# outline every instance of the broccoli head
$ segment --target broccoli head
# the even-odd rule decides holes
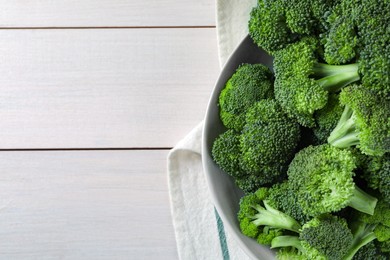
[[[333,260],[343,259],[343,256],[348,253],[353,242],[353,237],[352,232],[349,228],[345,219],[328,214],[324,214],[314,218],[302,226],[299,236],[279,236],[274,238],[271,243],[272,248],[287,247],[292,247],[297,249],[306,259]]]
[[[290,216],[296,220],[301,224],[306,223],[311,217],[304,213],[298,202],[297,191],[292,188],[288,181],[283,181],[285,182],[275,184],[269,188],[268,203],[273,207],[285,213]]]
[[[236,71],[227,82],[219,97],[220,117],[223,123],[227,128],[239,131],[241,130],[245,122],[245,113],[255,102],[265,98],[273,98],[273,76],[271,71],[265,66],[261,64],[242,64]]]
[[[376,156],[376,157],[367,156],[368,162],[363,166],[364,168],[362,176],[367,182],[368,187],[378,191],[380,193],[383,200],[390,204],[390,153],[386,153],[385,155],[380,157]]]
[[[294,155],[300,136],[300,129],[298,123],[288,118],[282,110],[275,100],[268,99],[259,101],[249,109],[246,115],[246,123],[240,136],[240,148],[242,153],[241,168],[252,175],[258,176],[259,180],[264,180],[262,184],[272,184],[278,180],[286,174],[287,165]]]
[[[357,145],[362,152],[368,155],[381,156],[390,150],[390,100],[369,90],[363,86],[359,85],[351,85],[341,91],[340,96],[340,101],[345,107],[342,115],[337,125],[328,138],[328,142],[332,145],[341,148],[345,148]]]
[[[321,36],[321,42],[324,46],[324,60],[329,64],[337,65],[338,64],[344,64],[353,60],[358,54],[359,41],[356,26],[357,7],[360,6],[356,0],[341,0],[330,12],[330,14],[327,18],[327,29]]]
[[[373,214],[376,205],[377,199],[371,196],[356,186],[353,179],[356,166],[355,158],[351,151],[339,149],[328,144],[316,146],[310,146],[298,152],[290,164],[288,170],[288,181],[297,191],[298,200],[304,212],[309,215],[316,216],[320,214],[338,211],[348,206],[360,211],[370,214]]]
[[[275,84],[274,89],[275,97],[289,116],[296,118],[301,125],[308,127],[315,127],[315,122],[313,116],[314,112],[321,109],[327,104],[329,92],[336,92],[347,85],[360,79],[357,64],[343,65],[329,65],[318,62],[315,53],[318,48],[318,40],[313,37],[305,37],[298,42],[291,44],[285,48],[275,53],[274,58]]]
[[[291,43],[297,41],[302,37],[310,35],[317,35],[325,29],[324,25],[329,14],[334,5],[337,0],[316,0],[312,1],[306,0],[293,0],[289,1],[279,0],[270,1],[266,0],[259,0],[257,5],[252,11],[250,15],[249,26],[249,34],[257,45],[266,51],[271,54],[286,47]]]
[[[267,200],[269,193],[268,188],[263,187],[259,189],[254,193],[248,194],[241,198],[240,203],[240,208],[238,214],[238,219],[241,231],[245,235],[257,239],[258,243],[269,244],[274,237],[282,235],[284,230],[289,230],[294,232],[298,232],[301,226],[297,221],[286,214],[270,206]]]
[[[346,219],[326,214],[314,218],[303,225],[300,234],[301,244],[304,252],[310,252],[312,248],[326,256],[326,259],[333,260],[343,259],[343,257],[348,251],[352,244],[353,236],[351,231],[349,228]],[[309,258],[313,260],[317,258]]]
[[[377,245],[376,245],[375,241],[373,241],[368,243],[359,249],[353,257],[352,259],[355,260],[386,260],[390,258],[390,255],[387,253],[383,253]]]
[[[319,144],[327,143],[327,139],[332,131],[336,126],[343,112],[344,107],[340,104],[338,95],[334,93],[331,93],[328,98],[328,102],[326,106],[319,110],[315,112],[314,117],[316,122],[316,126],[313,130],[315,136]]]

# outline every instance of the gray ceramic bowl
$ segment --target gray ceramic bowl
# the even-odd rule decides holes
[[[237,214],[239,207],[239,199],[243,196],[243,192],[235,186],[233,180],[214,163],[211,156],[211,150],[214,139],[226,130],[219,117],[218,99],[219,95],[225,84],[241,63],[261,63],[271,68],[272,64],[272,59],[267,53],[260,49],[254,44],[248,35],[239,45],[228,60],[219,77],[210,99],[207,110],[204,124],[202,146],[203,165],[213,202],[222,220],[230,235],[232,235],[244,251],[253,259],[274,259],[274,253],[266,247],[259,245],[256,241],[241,234],[237,218]]]

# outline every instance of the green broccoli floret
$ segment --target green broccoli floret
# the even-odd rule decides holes
[[[301,251],[294,247],[283,247],[276,251],[276,258],[279,260],[307,260],[307,256],[303,255]]]
[[[240,148],[242,152],[242,158],[241,165],[242,169],[252,175],[256,176],[264,184],[271,184],[279,180],[285,176],[287,165],[294,155],[300,136],[300,129],[298,124],[286,116],[275,100],[261,100],[249,109],[246,115],[246,123],[240,136]]]
[[[385,226],[390,227],[390,204],[389,204],[385,201],[382,199],[380,197],[375,208],[374,214],[371,215],[360,213],[357,214],[359,219],[364,222],[370,224],[380,224]]]
[[[364,222],[357,220],[350,224],[353,236],[353,239],[352,244],[348,252],[343,258],[343,260],[349,260],[353,259],[353,258],[358,251],[362,249],[362,247],[375,240],[376,238],[374,231],[376,225],[374,224],[368,224]]]
[[[273,98],[273,76],[271,71],[265,66],[261,64],[242,64],[236,71],[227,82],[219,97],[220,117],[224,125],[228,128],[240,131],[245,123],[245,113],[255,102],[265,98]]]
[[[373,215],[377,200],[356,186],[353,179],[356,166],[355,158],[351,152],[352,151],[339,149],[328,144],[318,146],[310,146],[298,152],[290,164],[288,170],[288,181],[297,191],[298,200],[304,212],[309,215],[316,216],[320,214],[338,211],[348,206],[360,211]]]
[[[287,113],[291,116],[296,118],[299,123],[307,127],[315,127],[313,113],[326,105],[328,100],[328,93],[338,91],[347,85],[360,79],[357,64],[345,65],[330,65],[317,62],[315,52],[318,48],[318,42],[316,38],[312,37],[305,37],[300,41],[290,45],[274,54],[275,87],[274,87],[275,97]]]
[[[380,248],[376,245],[375,241],[373,241],[369,243],[360,248],[357,252],[353,257],[352,259],[355,260],[386,260],[390,258],[390,255],[387,253],[381,252]]]
[[[269,190],[268,201],[269,205],[285,213],[290,216],[296,220],[301,224],[307,223],[311,217],[305,214],[302,209],[298,202],[297,191],[286,181],[283,182],[274,184],[271,188],[270,186]]]
[[[257,5],[252,11],[250,15],[249,26],[249,34],[257,45],[269,53],[273,54],[274,52],[282,49],[303,37],[309,35],[317,35],[325,29],[324,25],[327,18],[336,1],[332,0],[292,0],[288,1],[280,0],[275,0],[271,1],[265,0],[259,0]]]
[[[352,244],[353,236],[351,231],[348,226],[346,219],[326,214],[314,218],[302,226],[302,229],[300,235],[301,244],[305,252],[310,252],[311,248],[315,248],[328,259],[335,259],[333,260],[341,259],[348,251]]]
[[[359,63],[360,71],[362,75],[362,84],[372,89],[385,95],[390,93],[390,54],[390,2],[381,0],[371,0],[369,1],[363,1],[364,8],[361,8],[361,5],[357,7],[359,14],[357,20],[358,34],[361,45],[359,52],[360,58],[356,61]]]
[[[238,214],[238,219],[241,231],[245,235],[254,238],[259,242],[268,244],[273,238],[282,234],[283,230],[289,230],[298,233],[301,226],[296,220],[284,213],[270,206],[267,199],[268,195],[268,188],[261,188],[254,193],[246,195],[240,199],[240,208]]]
[[[381,156],[390,150],[390,100],[382,96],[376,94],[360,85],[351,85],[341,91],[340,96],[340,102],[345,106],[344,111],[337,125],[328,138],[328,142],[332,145],[341,148],[345,148],[357,145],[362,152],[368,155]]]
[[[339,97],[337,94],[331,93],[328,98],[328,102],[325,107],[315,112],[314,117],[316,122],[316,126],[313,130],[314,134],[317,139],[319,144],[327,143],[327,139],[332,131],[336,126],[343,112],[344,108],[339,101]]]
[[[344,64],[353,60],[357,56],[359,40],[358,39],[356,25],[356,17],[357,15],[356,10],[359,5],[357,0],[341,0],[331,11],[331,12],[327,19],[327,30],[321,36],[321,42],[324,46],[324,59],[329,64]]]
[[[242,154],[240,147],[240,134],[236,133],[234,130],[230,129],[218,136],[213,143],[212,151],[212,155],[213,159],[216,163],[224,172],[233,177],[236,184],[239,188],[246,192],[253,192],[266,183],[272,183],[276,181],[275,174],[271,174],[267,175],[262,172],[256,173],[244,171],[241,166]],[[269,168],[269,172],[281,172],[281,168],[276,164],[273,169]]]
[[[260,47],[269,53],[272,53],[277,50],[284,48],[288,44],[294,41],[297,36],[293,34],[289,28],[287,27],[284,6],[282,1],[265,1],[259,0],[257,6],[251,11],[250,16],[249,24],[248,25],[249,29],[249,33],[254,42]]]
[[[385,155],[380,157],[376,156],[376,157],[367,156],[366,164],[362,167],[364,168],[362,176],[367,182],[368,187],[378,191],[380,193],[383,200],[390,204],[390,153],[386,153]]]
[[[272,248],[281,247],[295,247],[308,259],[314,259],[335,260],[342,259],[349,251],[353,241],[353,236],[345,219],[327,214],[325,214],[314,218],[302,226],[299,236],[279,236],[274,238],[271,244]]]
[[[212,156],[214,160],[219,166],[225,172],[235,178],[238,178],[242,176],[243,172],[240,167],[240,163],[241,155],[240,149],[239,134],[232,130],[227,130],[227,131],[218,136],[213,143],[212,152]]]

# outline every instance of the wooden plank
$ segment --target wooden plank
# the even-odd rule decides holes
[[[104,29],[102,30],[0,30],[0,79],[1,93],[0,148],[49,148],[144,147],[172,147],[203,118],[211,91],[219,73],[215,29]]]
[[[166,161],[167,151],[89,151],[55,152],[0,152],[0,162],[1,174],[0,181],[0,259],[177,259],[176,244],[173,231],[169,206],[166,175]]]
[[[123,0],[86,0],[82,1],[68,0],[63,1],[41,0],[33,0],[29,1],[19,0],[7,1],[9,0],[0,0],[1,11],[0,20],[0,27],[79,27],[114,26],[206,26],[215,25],[215,5],[214,1],[204,0],[167,0],[161,1],[155,0],[151,1]]]

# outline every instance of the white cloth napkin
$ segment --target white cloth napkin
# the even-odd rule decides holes
[[[168,156],[168,179],[172,216],[176,239],[179,258],[183,260],[198,259],[207,260],[232,259],[245,260],[249,258],[240,248],[224,229],[223,224],[211,201],[208,188],[202,168],[201,153],[202,122],[171,150]],[[238,44],[247,34],[247,25],[250,11],[256,4],[257,0],[216,0],[217,33],[219,54],[219,59],[221,67]],[[209,88],[211,94],[212,86]]]

